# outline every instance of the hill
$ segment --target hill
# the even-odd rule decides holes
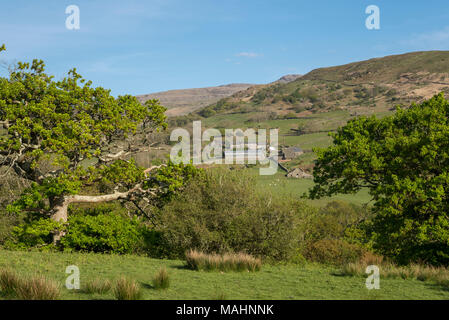
[[[303,76],[304,75],[296,74],[291,74],[283,76],[281,78],[274,82],[272,83],[288,83],[293,81]]]
[[[251,87],[243,91],[238,92],[194,113],[206,118],[220,114],[250,113],[255,112],[265,114],[266,118],[289,118],[302,117],[315,113],[342,110],[347,110],[354,114],[363,114],[375,112],[385,112],[391,109],[395,104],[406,105],[426,99],[441,91],[449,92],[449,51],[425,51],[390,56],[352,63],[340,66],[316,69],[290,82],[278,81],[270,84]]]
[[[252,84],[230,84],[213,87],[186,89],[172,90],[136,96],[140,102],[144,102],[150,99],[159,99],[164,106],[168,108],[167,115],[174,116],[186,114],[194,111],[198,109],[214,103],[221,99],[229,96],[239,91],[244,90],[252,86]]]

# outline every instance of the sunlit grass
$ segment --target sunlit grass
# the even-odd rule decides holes
[[[19,276],[25,278],[39,274],[47,279],[55,281],[61,289],[61,299],[115,299],[114,290],[105,293],[100,296],[96,294],[88,294],[80,290],[67,290],[64,285],[68,275],[64,272],[68,265],[77,265],[80,270],[80,286],[96,279],[109,280],[114,284],[123,277],[134,281],[141,287],[142,299],[251,299],[396,299],[449,299],[449,290],[431,280],[421,281],[417,279],[403,279],[399,277],[384,278],[381,273],[380,289],[374,293],[365,287],[365,276],[341,276],[340,269],[315,264],[297,265],[266,265],[258,272],[209,272],[195,271],[185,268],[185,261],[161,260],[138,256],[72,253],[20,252],[0,250],[0,269],[13,270]],[[164,266],[170,275],[170,287],[165,290],[155,290],[152,283],[155,274]]]

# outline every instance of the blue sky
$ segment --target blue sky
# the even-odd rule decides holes
[[[7,53],[0,55],[0,60],[10,62],[39,58],[45,60],[49,72],[61,79],[73,66],[86,78],[93,81],[94,85],[112,89],[113,94],[141,94],[166,90],[220,85],[230,83],[267,83],[289,73],[305,73],[315,68],[342,64],[382,56],[420,50],[449,50],[449,2],[445,0],[409,1],[397,0],[393,1],[319,0],[308,1],[296,0],[150,0],[146,1],[44,0],[0,0],[0,43],[6,43]],[[380,9],[380,30],[368,30],[365,26],[365,7],[376,4]],[[80,8],[80,30],[69,30],[65,28],[66,6],[74,4]]]

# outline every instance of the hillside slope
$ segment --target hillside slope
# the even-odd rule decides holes
[[[307,74],[287,83],[279,82],[251,87],[245,90],[236,93],[194,113],[205,118],[217,115],[241,113],[242,114],[253,113],[264,114],[267,119],[291,118],[307,116],[314,113],[342,110],[346,110],[355,115],[360,114],[386,112],[396,105],[408,105],[412,102],[419,102],[429,98],[435,94],[442,91],[449,92],[449,51],[429,51],[425,52],[416,52],[379,58],[333,67],[315,69]]]
[[[162,104],[163,105],[168,108],[167,115],[171,116],[182,115],[214,103],[221,99],[229,96],[239,91],[244,90],[252,86],[252,84],[230,84],[214,87],[198,88],[188,89],[172,90],[136,96],[140,102],[144,102],[150,99],[159,99]]]

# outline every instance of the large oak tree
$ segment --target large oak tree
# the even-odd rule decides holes
[[[359,117],[350,121],[333,135],[333,145],[318,152],[318,158],[314,171],[314,180],[316,184],[310,191],[310,198],[318,198],[339,193],[354,193],[363,188],[368,188],[373,199],[375,216],[370,228],[376,249],[402,263],[419,260],[436,264],[449,264],[449,103],[442,93],[418,105],[414,104],[407,109],[398,108],[394,115],[380,119],[375,117]]]
[[[152,176],[148,173],[152,168],[145,171],[128,158],[132,150],[123,148],[110,154],[107,147],[114,141],[123,141],[134,135],[139,130],[166,128],[164,109],[156,100],[149,100],[143,105],[132,95],[113,97],[109,90],[99,87],[93,87],[91,82],[84,79],[73,68],[64,79],[57,81],[45,72],[45,66],[42,60],[33,60],[32,64],[19,62],[10,72],[8,77],[0,77],[0,123],[4,128],[0,138],[0,166],[5,166],[21,177],[31,181],[31,187],[26,189],[18,200],[9,206],[10,211],[38,218],[44,217],[63,222],[67,221],[67,207],[73,203],[93,203],[116,200],[126,200],[134,203],[139,211],[145,212],[139,204],[142,199],[149,203],[156,194],[161,199],[170,191],[178,187],[192,168],[172,165],[162,168]],[[108,193],[94,194],[86,194],[86,188],[95,184],[111,185]],[[85,160],[94,158],[97,160],[86,166]],[[5,50],[4,44],[0,50]]]

